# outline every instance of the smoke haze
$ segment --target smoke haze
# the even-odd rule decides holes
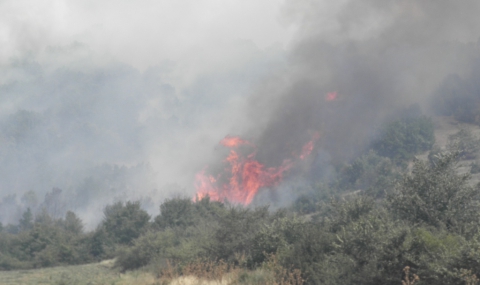
[[[239,135],[254,142],[259,150],[257,158],[268,166],[277,166],[293,152],[299,150],[318,131],[320,139],[311,157],[291,173],[309,180],[325,176],[331,162],[346,161],[363,150],[375,136],[375,130],[386,118],[400,109],[418,102],[429,113],[429,99],[451,74],[470,79],[479,55],[480,2],[471,0],[461,2],[430,0],[309,1],[305,0],[232,1],[77,1],[0,1],[0,173],[1,221],[15,223],[25,207],[39,208],[53,198],[64,208],[74,209],[91,226],[98,222],[102,207],[115,200],[138,199],[156,215],[160,201],[177,193],[193,196],[193,175],[207,165],[217,168],[224,152],[217,144],[226,134]],[[326,100],[329,92],[337,92],[337,99],[330,101]]]
[[[278,153],[287,153],[302,144],[312,131],[320,131],[322,138],[319,148],[324,149],[336,159],[348,159],[363,149],[372,139],[375,130],[387,116],[413,104],[419,104],[429,113],[429,98],[449,74],[468,76],[478,55],[478,43],[480,28],[480,20],[474,15],[479,11],[480,5],[474,1],[456,3],[449,1],[342,1],[330,6],[325,1],[288,1],[285,10],[288,18],[299,26],[295,45],[289,56],[288,71],[263,83],[258,93],[250,99],[251,108],[252,128],[263,150],[263,159],[278,164]],[[337,100],[330,102],[326,99],[328,92],[338,92]],[[335,16],[327,16],[330,11]]]

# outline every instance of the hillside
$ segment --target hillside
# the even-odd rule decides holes
[[[71,211],[64,218],[56,219],[44,212],[34,217],[30,211],[25,212],[18,225],[8,225],[0,231],[0,266],[7,271],[0,271],[0,284],[198,284],[267,284],[271,285],[332,284],[398,284],[402,279],[413,281],[409,269],[423,280],[414,284],[462,284],[468,278],[479,276],[480,212],[478,187],[473,187],[480,179],[480,174],[473,171],[479,146],[480,128],[476,125],[460,123],[449,117],[428,118],[422,115],[390,122],[384,128],[378,140],[356,159],[339,167],[336,180],[311,187],[310,192],[297,198],[291,207],[274,211],[264,207],[246,207],[213,200],[208,197],[194,201],[188,197],[176,197],[162,202],[159,216],[152,217],[142,208],[140,202],[119,202],[105,207],[103,221],[93,232],[84,233],[81,220]],[[457,136],[460,148],[452,146],[452,136]],[[474,172],[471,179],[462,174]],[[428,153],[438,153],[435,158]]]
[[[480,128],[478,125],[474,124],[463,123],[456,120],[451,116],[436,116],[432,117],[434,122],[435,128],[435,137],[436,145],[445,150],[449,141],[449,137],[461,130],[467,130],[471,132],[476,137],[480,138]],[[465,158],[460,160],[458,166],[459,173],[466,173],[470,172],[472,162],[473,163],[478,162],[478,158],[474,159],[467,159]],[[473,173],[470,182],[472,186],[480,181],[480,173]],[[425,155],[417,156],[420,158],[426,159],[429,153],[423,154]]]

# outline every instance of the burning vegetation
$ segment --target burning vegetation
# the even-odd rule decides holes
[[[195,187],[197,191],[195,199],[202,199],[208,196],[215,201],[227,201],[240,204],[247,205],[251,203],[260,189],[277,186],[282,180],[286,172],[292,168],[298,160],[304,160],[310,155],[314,148],[315,142],[319,139],[319,135],[315,134],[313,138],[302,147],[299,155],[293,154],[291,158],[284,159],[281,165],[277,167],[267,167],[256,159],[257,148],[253,143],[234,136],[228,136],[221,140],[220,144],[229,149],[229,154],[224,161],[225,166],[224,171],[216,175],[206,174],[206,169],[195,175]],[[240,146],[247,146],[246,150],[240,151]]]
[[[168,270],[182,276],[199,263],[209,265],[204,271],[213,272],[215,267],[244,270],[249,273],[239,277],[238,284],[285,284],[275,271],[290,273],[299,284],[329,284],[391,285],[403,283],[450,285],[477,284],[480,273],[480,192],[479,177],[469,175],[478,173],[480,141],[476,134],[461,130],[449,137],[449,145],[437,145],[433,115],[451,117],[455,125],[466,124],[478,134],[480,122],[480,52],[478,40],[480,2],[476,0],[454,1],[441,0],[369,1],[341,1],[345,5],[332,27],[333,35],[328,31],[318,32],[325,7],[313,1],[291,1],[292,6],[303,4],[309,9],[301,17],[301,29],[306,36],[298,42],[289,55],[293,64],[279,75],[266,78],[244,102],[238,121],[231,121],[212,137],[223,136],[226,129],[243,130],[242,136],[227,136],[220,141],[217,155],[224,155],[198,172],[197,167],[182,174],[184,184],[195,184],[180,197],[167,199],[160,188],[157,200],[145,199],[156,211],[147,212],[139,201],[117,202],[104,208],[103,217],[97,228],[85,233],[83,221],[65,206],[64,201],[75,200],[78,205],[87,205],[101,197],[126,192],[132,180],[143,181],[145,176],[135,175],[137,168],[104,167],[91,170],[108,182],[103,183],[93,175],[78,187],[71,186],[75,199],[63,196],[65,192],[56,187],[41,203],[31,191],[17,202],[16,196],[8,196],[0,202],[0,215],[11,217],[0,225],[0,269],[9,270],[84,263],[114,258],[119,271],[147,268],[160,276]],[[133,137],[135,146],[152,137],[150,131],[157,131],[155,120],[147,127],[137,120],[156,101],[146,95],[144,105],[128,112],[137,98],[126,93],[117,118],[101,112],[95,118],[105,123],[98,128],[92,118],[93,110],[108,110],[119,90],[98,84],[113,92],[102,99],[93,92],[84,104],[71,103],[59,95],[55,101],[69,103],[55,112],[23,111],[0,119],[0,157],[6,178],[15,177],[4,188],[15,187],[32,171],[22,168],[40,154],[49,152],[53,158],[38,156],[46,163],[35,165],[35,170],[69,157],[57,154],[58,145],[68,153],[86,148],[90,142],[105,135],[109,140],[90,156],[93,161],[113,147]],[[225,117],[229,110],[204,119],[190,114],[206,111],[218,97],[199,97],[184,106],[186,120],[174,112],[187,94],[173,94],[170,103],[151,112],[173,110],[168,116],[172,125],[162,132],[183,134],[172,141],[190,142],[204,130],[202,123]],[[265,189],[278,193],[295,179],[302,180],[294,188],[284,209],[274,209],[274,198],[264,207],[254,207]],[[160,158],[169,166],[183,150],[196,147],[186,143],[181,150]],[[187,160],[172,166],[202,165],[212,157],[206,156],[191,164],[192,156],[184,155]],[[21,83],[2,87],[13,99],[23,87]],[[62,138],[65,131],[82,130],[68,142]],[[147,151],[151,147],[131,148],[132,153]],[[80,151],[75,164],[80,164],[86,153]],[[73,109],[78,117],[64,120]],[[111,85],[134,76],[128,73]],[[117,159],[127,151],[108,154]],[[84,85],[80,77],[73,77],[72,82]],[[220,106],[240,106],[232,103],[234,98]],[[173,86],[161,86],[170,93],[175,91]],[[51,91],[62,85],[53,80]],[[196,109],[202,100],[208,101],[202,109]],[[70,94],[74,87],[60,90]],[[99,100],[103,105],[88,107]],[[39,177],[50,177],[47,171]]]

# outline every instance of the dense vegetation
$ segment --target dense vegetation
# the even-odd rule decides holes
[[[434,125],[430,118],[423,116],[405,118],[391,122],[381,129],[379,138],[373,143],[372,147],[379,155],[391,158],[395,161],[404,161],[413,157],[415,154],[426,151],[431,149],[435,142],[434,131]]]
[[[306,284],[399,284],[407,271],[420,277],[415,284],[465,284],[465,278],[480,274],[480,187],[470,185],[470,174],[459,174],[456,168],[459,159],[475,153],[478,149],[476,138],[462,131],[451,137],[450,151],[443,153],[433,150],[429,161],[415,160],[411,172],[403,167],[405,160],[421,150],[431,149],[430,122],[427,118],[421,117],[416,119],[402,120],[387,125],[385,135],[373,144],[372,148],[350,163],[338,167],[337,179],[315,186],[309,195],[300,196],[290,208],[272,211],[267,207],[248,208],[212,201],[207,197],[198,201],[180,197],[167,200],[159,206],[160,214],[152,218],[141,206],[140,202],[119,202],[105,207],[103,221],[94,231],[86,233],[80,220],[72,211],[57,219],[46,209],[35,215],[27,208],[17,225],[0,226],[0,269],[5,270],[85,263],[116,257],[116,267],[123,271],[144,268],[162,274],[167,270],[188,274],[194,264],[211,264],[206,271],[213,272],[216,265],[225,268],[242,268],[251,272],[262,270],[278,271],[278,267],[300,275]],[[298,281],[289,284],[302,284],[301,278],[292,273],[289,277]],[[242,277],[245,285],[253,283],[247,275]],[[259,279],[256,284],[267,284]]]

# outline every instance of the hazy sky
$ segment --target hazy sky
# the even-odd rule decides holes
[[[64,0],[8,0],[0,2],[0,27],[1,61],[5,62],[12,56],[21,56],[27,53],[39,54],[49,46],[67,46],[75,42],[85,45],[99,58],[120,61],[141,69],[157,64],[165,60],[181,60],[190,59],[196,55],[208,56],[202,60],[212,60],[218,66],[215,57],[228,58],[232,56],[224,47],[237,40],[252,41],[259,49],[266,49],[278,45],[283,48],[288,45],[293,27],[281,20],[282,0],[265,0],[261,1],[247,0],[161,0],[121,1],[98,0],[94,1]]]

